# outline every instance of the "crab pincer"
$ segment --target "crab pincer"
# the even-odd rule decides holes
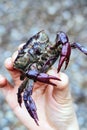
[[[71,47],[67,36],[64,32],[60,31],[61,32],[57,33],[56,42],[56,46],[58,46],[62,45],[61,49],[59,62],[58,67],[58,72],[59,72],[64,62],[65,62],[65,70],[67,67],[69,62],[71,51]]]
[[[36,70],[30,70],[26,72],[27,77],[33,79],[35,80],[33,81],[37,81],[49,84],[56,86],[56,84],[55,84],[49,80],[52,79],[61,81],[61,79],[57,77],[49,75],[45,73],[40,73]]]
[[[71,47],[69,43],[65,43],[62,48],[60,56],[58,68],[58,72],[59,72],[64,62],[65,62],[65,70],[67,67],[69,62],[71,51]]]

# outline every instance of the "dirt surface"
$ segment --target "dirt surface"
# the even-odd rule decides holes
[[[11,56],[13,52],[17,49],[18,45],[22,43],[27,41],[30,36],[41,30],[46,30],[51,40],[54,41],[56,36],[56,32],[60,31],[60,30],[65,32],[67,33],[69,37],[71,42],[80,42],[82,45],[87,46],[87,0],[72,0],[74,1],[68,0],[34,0],[36,1],[30,0],[0,0],[0,73],[5,75],[11,82],[11,78],[10,76],[4,67],[4,61],[7,57]],[[77,51],[77,50],[72,52],[71,61],[68,68],[65,72],[69,76],[70,80],[70,85],[73,98],[78,119],[79,125],[81,130],[87,130],[87,77],[87,57]],[[26,129],[17,119],[7,104],[4,99],[4,97],[1,92],[0,95],[0,130],[26,130]]]

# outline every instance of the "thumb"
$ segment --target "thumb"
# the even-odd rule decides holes
[[[61,79],[61,81],[55,80],[56,81],[53,80],[51,81],[57,85],[53,87],[53,96],[58,103],[62,103],[66,104],[64,103],[71,100],[71,94],[69,88],[69,80],[67,75],[61,72],[59,73],[58,74],[56,70],[50,70],[48,73],[51,75],[55,76]]]
[[[5,66],[8,71],[10,74],[15,85],[19,86],[21,82],[20,79],[21,72],[15,69],[14,70],[13,63],[13,56],[12,58],[10,57],[6,59],[5,62]]]

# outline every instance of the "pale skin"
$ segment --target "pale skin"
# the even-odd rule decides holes
[[[53,75],[60,78],[62,80],[60,81],[56,81],[52,80],[52,82],[56,83],[56,86],[55,86],[44,84],[40,82],[36,82],[34,85],[33,93],[32,96],[36,104],[37,108],[37,112],[39,119],[39,126],[36,125],[34,121],[30,116],[27,111],[24,105],[24,103],[22,103],[22,107],[20,107],[17,101],[17,94],[18,88],[22,82],[21,80],[20,82],[20,72],[12,67],[15,59],[17,55],[17,52],[15,52],[12,57],[8,58],[5,62],[5,66],[9,73],[10,73],[13,80],[13,84],[10,83],[7,79],[7,78],[2,75],[0,75],[0,87],[4,95],[7,102],[12,109],[14,113],[15,113],[17,117],[27,129],[32,130],[75,130],[79,130],[77,119],[73,106],[71,94],[69,88],[69,80],[66,74],[62,73],[63,72],[57,73],[58,72],[54,69],[51,69],[48,73],[48,74]],[[20,49],[23,45],[23,44],[18,48]]]

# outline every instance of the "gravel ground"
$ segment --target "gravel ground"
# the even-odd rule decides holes
[[[17,49],[17,46],[21,43],[26,42],[27,39],[34,34],[39,31],[43,29],[45,29],[50,37],[52,41],[54,41],[56,34],[56,32],[61,30],[67,33],[69,36],[71,42],[76,41],[80,42],[83,45],[87,46],[87,21],[86,23],[87,17],[87,0],[60,0],[62,1],[56,0],[34,0],[36,1],[28,0],[0,0],[0,60],[0,73],[5,75],[11,82],[11,78],[10,76],[4,67],[4,61],[7,57],[11,56],[13,52]],[[87,57],[77,51],[72,51],[71,61],[68,68],[65,72],[69,76],[70,80],[70,85],[74,102],[74,104],[78,119],[80,128],[82,130],[87,130],[87,115],[84,113],[87,113],[87,61]],[[0,130],[26,130],[26,129],[17,119],[5,101],[4,97],[0,91]]]

